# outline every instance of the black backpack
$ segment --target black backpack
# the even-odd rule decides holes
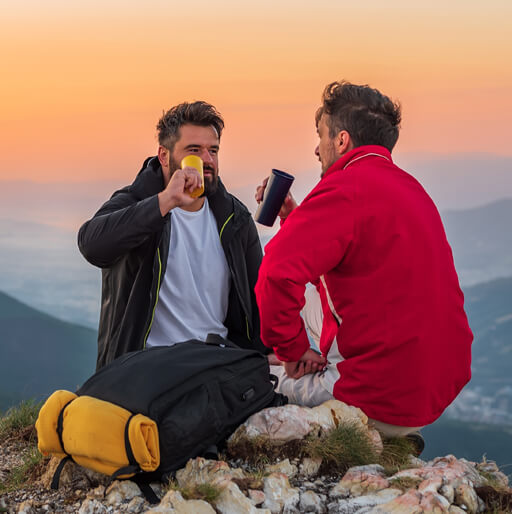
[[[252,414],[266,407],[283,405],[288,402],[286,397],[276,392],[277,378],[270,374],[267,357],[258,351],[242,349],[217,335],[209,335],[206,342],[193,340],[170,346],[157,347],[125,354],[99,370],[77,391],[77,395],[88,395],[120,406],[131,412],[147,416],[157,423],[159,435],[160,455],[160,465],[155,472],[138,474],[139,482],[168,479],[174,471],[183,467],[189,459],[199,456],[209,456]],[[139,466],[130,457],[131,449],[127,443],[127,454],[135,472]]]

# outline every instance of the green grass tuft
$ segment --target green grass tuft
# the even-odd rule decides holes
[[[382,465],[385,469],[387,474],[391,475],[401,470],[411,468],[410,457],[415,454],[416,449],[413,442],[404,437],[396,437],[392,438],[383,438],[383,450],[379,458],[378,463]]]
[[[221,493],[221,489],[219,487],[209,483],[204,483],[202,484],[198,484],[195,489],[194,494],[194,498],[203,500],[209,503],[214,503],[219,497]],[[185,499],[190,499],[189,497]]]
[[[308,435],[304,440],[296,440],[281,444],[277,444],[264,437],[248,438],[244,431],[240,431],[235,438],[230,441],[227,449],[229,456],[236,458],[242,458],[258,466],[263,466],[268,462],[276,459],[309,457],[322,459],[322,464],[319,473],[342,473],[354,466],[373,464],[381,464],[390,476],[400,470],[411,468],[410,456],[415,454],[414,444],[406,438],[399,438],[383,439],[383,449],[381,453],[370,438],[366,429],[356,423],[340,423],[338,427],[326,433]]]
[[[350,423],[342,423],[336,428],[321,437],[306,438],[304,451],[307,456],[314,458],[321,458],[326,469],[338,472],[343,472],[351,467],[369,464],[373,464],[379,462],[379,456],[376,448],[364,429],[356,424]]]
[[[217,500],[221,493],[221,489],[217,486],[209,483],[204,483],[188,488],[184,488],[179,486],[176,480],[171,479],[168,484],[167,490],[174,490],[179,492],[185,500],[189,500],[194,499],[203,500],[209,503],[213,503]]]
[[[15,434],[17,432],[25,428],[34,424],[37,419],[37,417],[43,402],[36,402],[31,400],[21,402],[18,406],[12,407],[0,418],[0,442]]]

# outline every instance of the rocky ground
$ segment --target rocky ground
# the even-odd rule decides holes
[[[250,419],[232,436],[225,461],[214,461],[201,458],[191,459],[170,484],[152,484],[161,503],[152,505],[147,502],[137,484],[129,480],[111,482],[106,476],[80,467],[70,462],[64,467],[59,491],[52,491],[49,486],[58,461],[46,458],[30,470],[28,478],[15,489],[1,494],[0,512],[36,514],[49,512],[90,514],[113,513],[220,513],[225,514],[248,513],[337,513],[341,514],[420,513],[449,513],[512,512],[512,491],[508,486],[508,479],[492,462],[474,463],[451,456],[440,457],[429,462],[410,456],[407,463],[393,470],[379,464],[353,466],[342,472],[329,471],[324,458],[306,456],[293,446],[296,456],[285,454],[286,444],[299,434],[304,438],[314,430],[326,431],[336,427],[348,417],[365,427],[365,416],[341,405],[331,404],[324,408],[308,409],[291,406],[268,409]],[[0,483],[7,483],[23,461],[23,455],[34,432],[29,428],[0,444]],[[267,451],[257,459],[241,457],[239,449],[247,450],[254,441],[265,448],[282,448],[273,454]],[[376,445],[375,435],[367,428],[369,439]]]

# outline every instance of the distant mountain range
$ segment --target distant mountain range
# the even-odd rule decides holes
[[[470,324],[475,336],[475,341],[473,348],[472,384],[480,386],[487,390],[494,391],[505,386],[512,386],[512,278],[496,280],[465,289],[465,304]]]
[[[44,398],[57,389],[74,390],[88,378],[95,370],[96,352],[96,333],[92,329],[59,320],[32,308],[5,294],[0,292],[0,411],[25,399],[34,398],[39,400]]]
[[[460,211],[449,210],[441,213],[448,239],[452,247],[456,266],[462,284],[466,286],[500,277],[512,276],[512,231],[510,226],[512,219],[512,199],[510,198],[476,208]]]
[[[76,240],[76,231],[32,222],[0,218],[0,286],[3,291],[28,304],[61,319],[95,328],[98,324],[101,286],[100,270],[88,264],[78,251]],[[453,249],[454,257],[461,284],[465,287],[500,277],[512,276],[512,231],[508,225],[512,217],[512,199],[505,199],[491,204],[462,211],[446,211],[441,213],[445,224],[448,239]],[[264,229],[260,236],[264,246],[272,236],[272,230]]]

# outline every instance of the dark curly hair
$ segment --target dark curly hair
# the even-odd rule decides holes
[[[203,101],[197,101],[191,103],[185,102],[173,107],[163,114],[156,127],[157,129],[159,144],[167,148],[172,151],[176,142],[180,136],[179,130],[182,125],[189,124],[203,126],[213,126],[218,134],[219,140],[224,126],[224,121],[222,117],[215,107]]]
[[[339,81],[327,85],[322,96],[322,106],[317,110],[316,117],[317,126],[323,113],[329,115],[328,121],[329,133],[331,138],[342,130],[346,130],[350,135],[355,147],[366,145],[377,145],[384,146],[391,152],[398,139],[401,119],[401,110],[400,105],[378,91],[366,85],[355,85],[345,81]]]

